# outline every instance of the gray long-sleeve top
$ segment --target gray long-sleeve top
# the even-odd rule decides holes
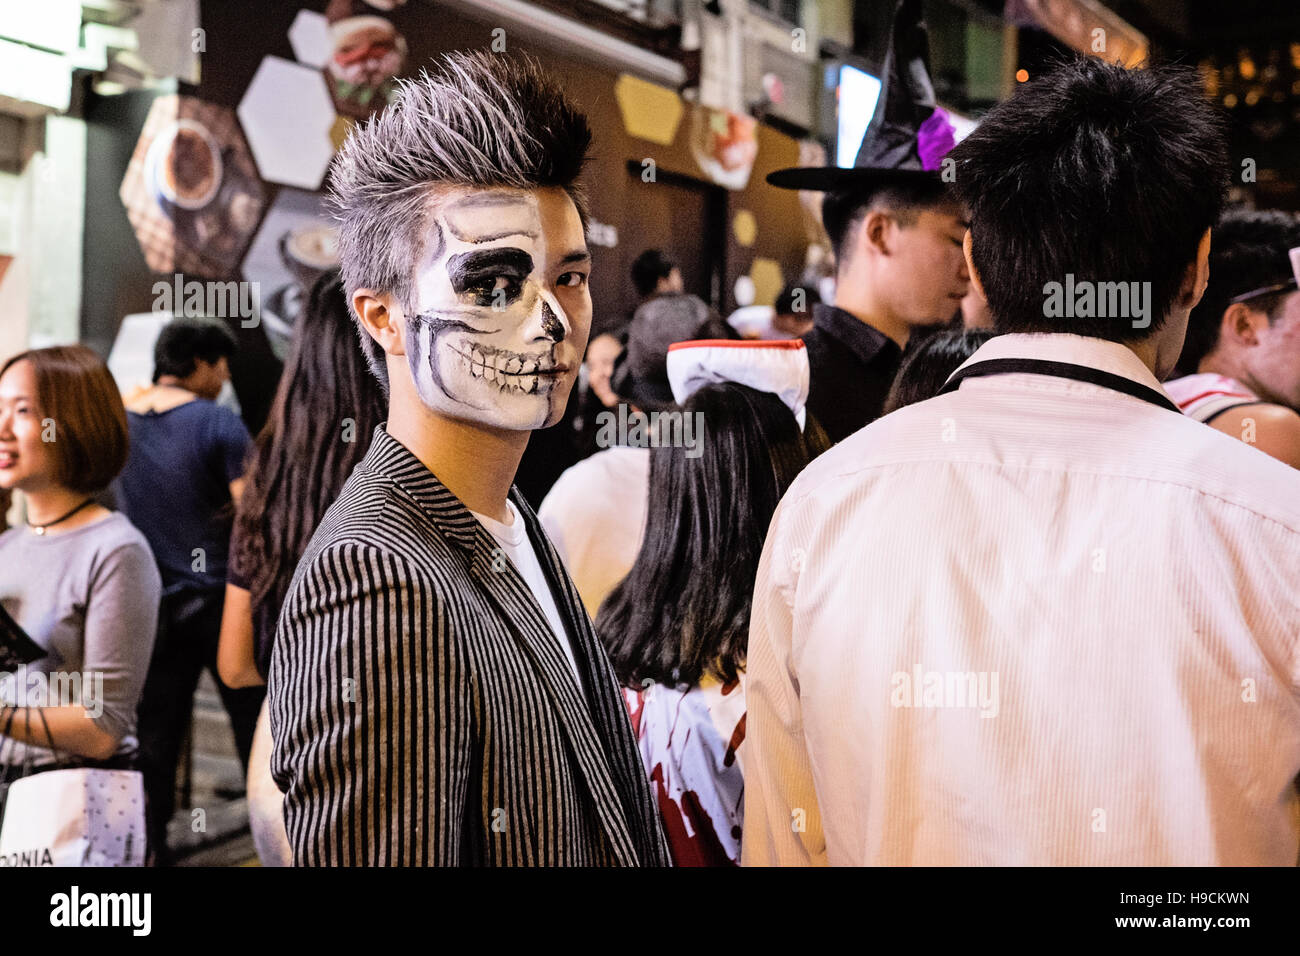
[[[156,563],[144,537],[122,514],[113,515],[66,532],[38,536],[24,526],[0,533],[0,603],[37,644],[48,651],[47,656],[11,674],[0,674],[0,702],[36,705],[83,704],[98,727],[119,738],[118,755],[135,750],[137,708],[151,656],[156,631],[161,585]],[[21,763],[24,759],[24,746],[0,735],[0,762]],[[48,678],[60,674],[63,688],[80,690],[81,700],[47,699],[50,692],[57,693],[61,684]],[[46,748],[32,747],[34,763],[48,762],[53,756]]]

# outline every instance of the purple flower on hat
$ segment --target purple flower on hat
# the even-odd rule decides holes
[[[955,136],[955,128],[949,121],[947,112],[941,108],[936,108],[933,112],[921,125],[918,132],[918,150],[924,170],[932,171],[940,168],[942,158],[956,145]]]

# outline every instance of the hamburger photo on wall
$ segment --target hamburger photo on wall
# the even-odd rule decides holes
[[[325,12],[329,25],[332,50],[326,69],[327,81],[338,113],[358,119],[364,119],[386,106],[406,59],[407,44],[394,25],[377,11],[394,7],[392,1],[367,3],[362,0],[330,0]]]

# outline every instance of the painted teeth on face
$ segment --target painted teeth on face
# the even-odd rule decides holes
[[[538,395],[551,380],[544,376],[537,374],[543,365],[539,358],[505,354],[475,345],[471,345],[462,353],[472,377],[482,379],[495,385],[499,391]]]

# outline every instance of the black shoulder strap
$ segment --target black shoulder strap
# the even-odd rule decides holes
[[[963,368],[952,375],[938,394],[944,394],[957,389],[962,381],[969,378],[1018,373],[1031,373],[1082,381],[1123,393],[1182,415],[1181,410],[1165,395],[1149,387],[1119,375],[1086,366],[1052,361],[1022,358],[986,359]]]
[[[1198,419],[1205,424],[1209,424],[1227,412],[1240,408],[1250,406],[1269,404],[1268,402],[1258,399],[1239,402],[1217,409],[1214,413],[1203,419]]]

